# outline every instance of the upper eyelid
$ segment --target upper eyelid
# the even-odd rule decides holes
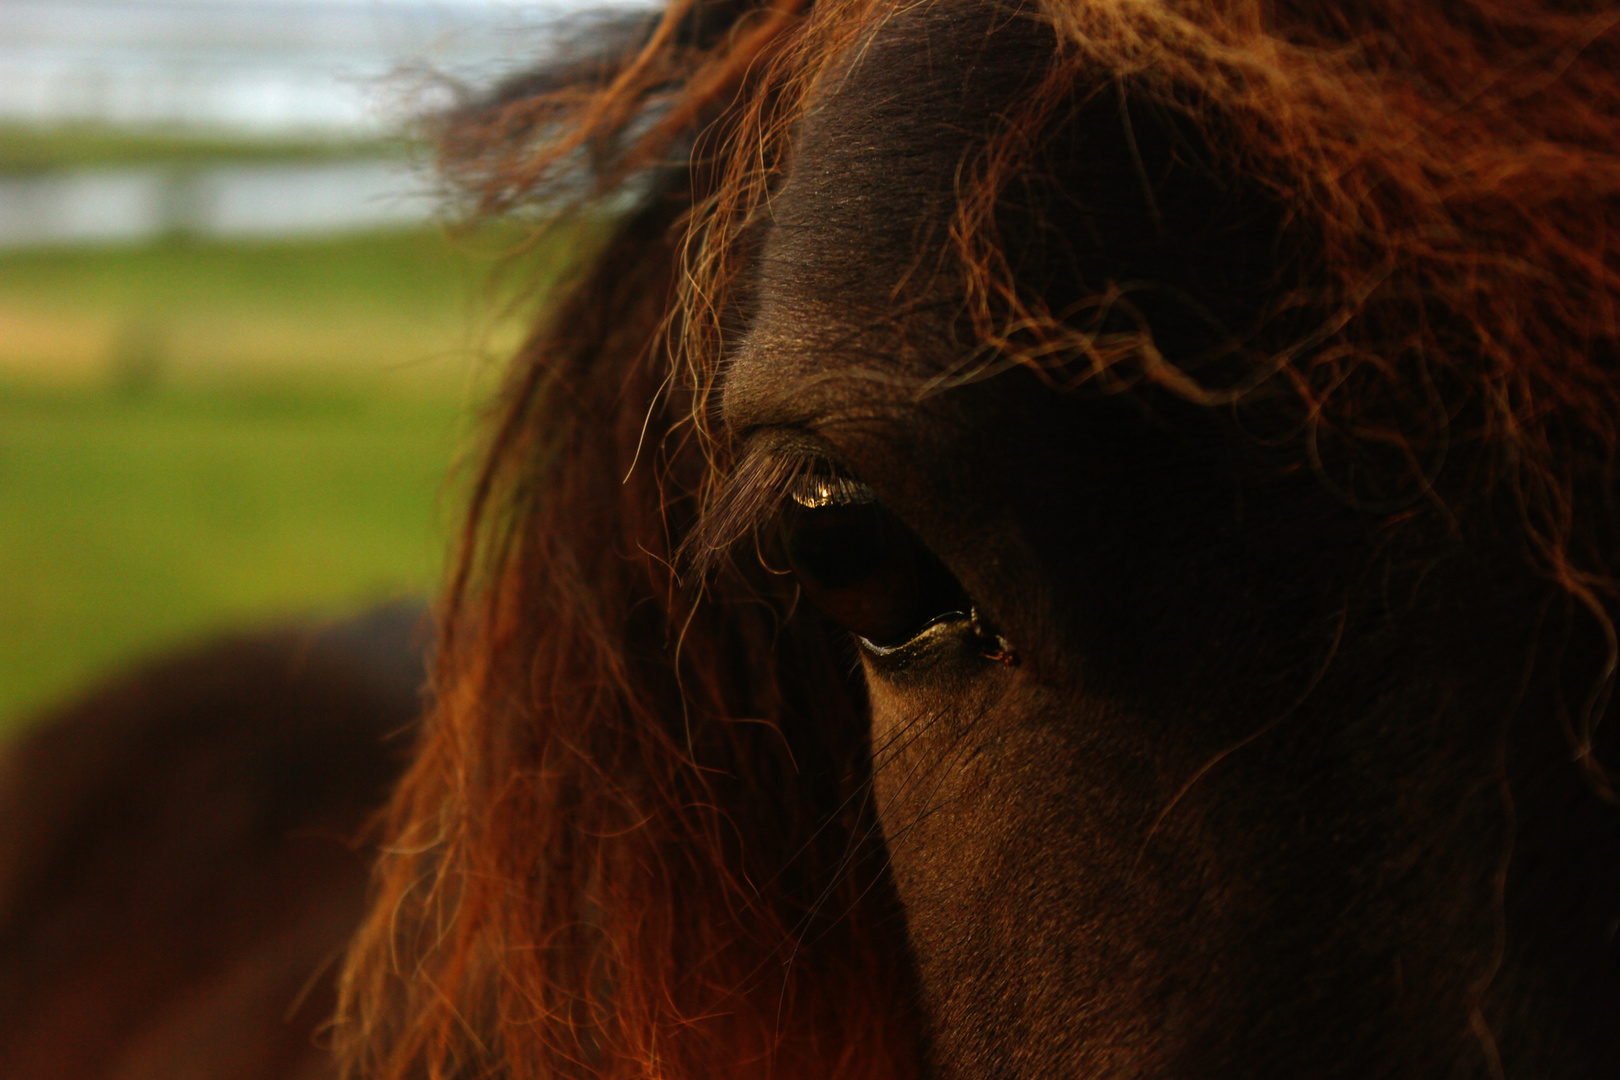
[[[676,563],[701,576],[714,569],[737,542],[774,524],[786,500],[793,498],[797,481],[816,474],[840,477],[839,494],[844,492],[843,482],[860,485],[826,445],[798,430],[766,429],[750,433],[732,469],[706,498],[699,518],[677,552]]]
[[[829,466],[841,472],[849,472],[839,453],[819,436],[801,428],[793,427],[766,426],[752,429],[741,439],[741,451],[736,455],[737,466],[733,468],[734,475],[751,461],[771,459],[800,466],[806,470],[819,466]]]
[[[797,429],[769,428],[755,430],[746,438],[733,466],[717,491],[716,503],[737,497],[750,487],[773,489],[780,499],[790,497],[804,478],[815,476],[835,477],[840,481],[865,487],[836,451],[817,437]]]

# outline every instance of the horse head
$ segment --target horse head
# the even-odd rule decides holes
[[[367,1069],[496,1068],[532,1075],[1345,1076],[1593,1076],[1618,1062],[1620,829],[1601,762],[1615,658],[1616,200],[1614,18],[1582,7],[1056,3],[943,2],[676,6],[612,62],[587,63],[457,117],[462,164],[496,203],[591,150],[605,189],[636,176],[640,202],[515,372],[479,486],[440,652],[439,713],[393,810],[396,846],[346,978],[350,1058]]]

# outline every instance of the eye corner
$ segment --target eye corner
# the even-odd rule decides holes
[[[968,617],[969,628],[980,648],[981,654],[984,658],[1009,667],[1018,667],[1022,661],[1019,653],[997,624],[988,617],[977,604],[970,604]]]

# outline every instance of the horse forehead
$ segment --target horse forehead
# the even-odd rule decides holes
[[[946,348],[960,293],[945,240],[962,166],[988,137],[993,119],[1041,66],[1050,34],[1033,22],[1008,19],[981,4],[953,2],[907,10],[884,23],[836,67],[815,95],[796,134],[791,169],[770,203],[768,230],[758,265],[755,316],[725,375],[724,412],[734,426],[802,422],[819,411],[855,403],[876,408],[889,398],[898,406],[910,398],[909,375],[928,375]]]

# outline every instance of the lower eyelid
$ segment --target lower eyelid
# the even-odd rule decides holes
[[[891,646],[883,646],[857,635],[862,647],[875,656],[881,658],[893,656],[912,646],[921,638],[936,628],[948,623],[958,622],[969,623],[969,615],[965,612],[954,611],[941,613],[919,630],[912,638]]]

